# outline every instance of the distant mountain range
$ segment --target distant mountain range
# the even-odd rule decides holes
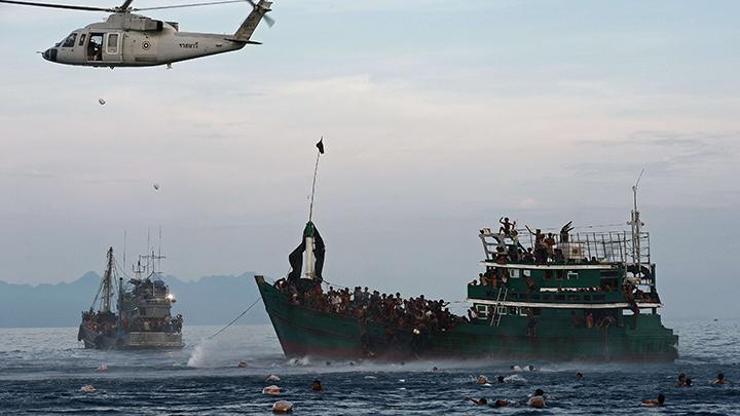
[[[100,284],[101,276],[94,272],[88,272],[78,279],[69,283],[31,285],[25,284],[13,284],[0,281],[0,327],[63,327],[79,325],[81,311],[89,309]],[[197,325],[213,325],[226,324],[256,300],[259,295],[253,278],[254,274],[249,272],[238,276],[214,276],[204,277],[194,281],[184,281],[170,275],[163,278],[170,287],[170,291],[176,296],[177,301],[173,308],[173,314],[179,313],[183,314],[186,324]],[[261,303],[254,307],[241,319],[239,323],[265,323],[269,321]]]

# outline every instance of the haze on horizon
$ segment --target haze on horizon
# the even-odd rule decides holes
[[[299,240],[306,218],[316,139],[324,135],[327,152],[321,163],[315,220],[327,243],[326,279],[334,283],[463,300],[465,284],[477,275],[482,252],[476,231],[505,215],[532,226],[553,229],[573,219],[576,226],[625,223],[631,206],[630,187],[643,167],[640,206],[651,237],[659,289],[671,317],[738,317],[736,252],[740,249],[739,115],[740,28],[736,23],[738,2],[639,2],[439,0],[354,2],[278,0],[273,7],[274,28],[260,27],[254,38],[265,43],[239,52],[174,65],[174,69],[101,69],[66,67],[45,62],[34,52],[49,47],[75,29],[105,17],[101,14],[0,6],[0,138],[0,192],[4,197],[0,209],[0,280],[23,283],[71,281],[89,270],[101,271],[107,246],[121,248],[123,230],[128,232],[128,255],[145,251],[147,229],[164,229],[165,272],[188,279],[253,270],[274,278],[288,272],[287,256]],[[249,11],[240,4],[147,13],[152,17],[178,21],[184,31],[233,32]],[[137,0],[138,7],[163,3]]]

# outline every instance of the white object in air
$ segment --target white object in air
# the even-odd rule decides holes
[[[105,105],[106,103],[106,102],[103,98],[99,98],[98,101],[100,105]]]
[[[154,183],[156,184],[153,184],[153,188],[156,190],[159,190],[160,189],[160,185],[158,183]]]

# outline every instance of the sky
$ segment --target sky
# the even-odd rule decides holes
[[[476,232],[505,215],[536,228],[556,228],[572,219],[577,227],[609,224],[621,229],[629,217],[632,184],[643,168],[639,205],[648,231],[666,314],[676,317],[740,317],[739,276],[734,260],[740,248],[740,119],[740,27],[736,23],[740,2],[621,1],[617,2],[494,0],[442,1],[277,0],[273,7],[274,28],[260,27],[253,37],[265,44],[236,52],[163,67],[115,70],[61,66],[43,61],[36,51],[46,49],[78,27],[106,18],[104,14],[0,5],[0,231],[0,281],[35,284],[74,280],[88,270],[102,270],[108,245],[122,251],[125,231],[128,259],[147,250],[147,229],[155,242],[160,226],[163,234],[164,272],[186,278],[253,271],[276,279],[288,271],[287,255],[297,244],[307,216],[316,140],[323,135],[327,153],[321,158],[314,219],[327,243],[326,279],[337,284],[459,300],[465,298],[465,284],[478,274],[483,253]],[[178,21],[182,31],[233,33],[250,10],[248,5],[230,5],[150,12],[149,17]],[[136,0],[137,7],[176,3]],[[92,0],[84,4],[108,7],[109,3]]]

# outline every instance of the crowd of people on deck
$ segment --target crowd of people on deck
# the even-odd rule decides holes
[[[175,317],[168,316],[160,318],[148,318],[136,317],[130,322],[125,316],[119,321],[117,315],[112,312],[104,312],[100,311],[96,312],[91,309],[82,313],[82,324],[87,330],[98,334],[113,335],[120,326],[125,332],[156,332],[181,333],[183,324],[183,317],[180,313]]]
[[[527,264],[566,263],[569,259],[563,251],[563,244],[570,243],[570,233],[574,228],[571,221],[564,225],[557,236],[553,233],[545,233],[540,229],[532,230],[529,226],[525,226],[526,231],[532,235],[532,247],[524,247],[519,241],[520,236],[516,221],[512,221],[507,217],[499,219],[500,227],[497,233],[512,240],[512,244],[507,244],[506,247],[501,246],[497,247],[494,259],[498,264],[516,263]],[[590,259],[586,258],[577,260],[581,263],[599,263],[595,256]]]
[[[377,290],[370,292],[368,288],[356,287],[351,292],[349,288],[337,289],[330,287],[325,293],[318,282],[307,290],[300,290],[296,284],[290,283],[284,278],[275,282],[275,287],[287,294],[292,304],[305,306],[320,311],[354,317],[362,321],[371,321],[383,324],[388,330],[408,330],[415,335],[442,332],[452,329],[465,319],[450,312],[448,308],[449,303],[442,300],[431,300],[422,295],[405,299],[401,297],[400,293],[391,294],[381,293]]]

